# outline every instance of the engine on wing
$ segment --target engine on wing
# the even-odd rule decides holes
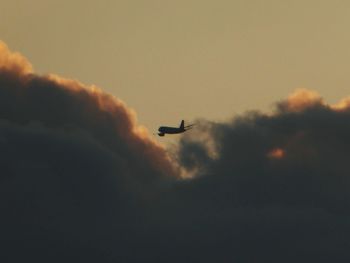
[[[164,136],[166,134],[162,133],[158,133],[159,136]]]

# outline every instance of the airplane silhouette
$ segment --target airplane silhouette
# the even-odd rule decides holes
[[[190,129],[195,125],[193,124],[185,126],[184,121],[183,119],[179,127],[171,127],[163,126],[159,127],[158,131],[159,131],[158,135],[160,136],[164,136],[166,134],[177,134],[182,133]]]

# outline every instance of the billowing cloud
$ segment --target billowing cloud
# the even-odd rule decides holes
[[[211,204],[210,215],[204,214],[207,220],[220,222],[214,228],[213,238],[225,239],[222,249],[227,257],[233,253],[232,259],[240,261],[277,262],[341,261],[349,258],[347,237],[343,235],[350,227],[347,222],[349,218],[350,196],[349,158],[350,154],[350,108],[348,103],[329,105],[315,92],[304,90],[298,90],[286,99],[278,103],[274,113],[267,114],[256,112],[251,112],[236,118],[229,123],[218,123],[206,121],[204,126],[183,137],[179,146],[179,150],[181,165],[191,171],[197,171],[196,175],[187,189],[191,200],[196,200],[192,205],[198,207]],[[219,232],[220,225],[224,226],[223,234]],[[208,141],[214,142],[214,146],[208,147]],[[201,140],[204,135],[211,140]],[[216,156],[212,157],[213,148]]]
[[[19,53],[17,52],[11,52],[7,46],[6,45],[6,44],[0,41],[0,67],[2,71],[7,71],[9,75],[10,74],[14,74],[19,75],[29,74],[33,72],[33,70],[32,66],[28,60]]]
[[[27,260],[29,258],[50,262],[75,261],[70,255],[98,262],[97,258],[89,257],[101,250],[96,243],[98,238],[104,239],[110,228],[105,228],[104,223],[116,231],[123,230],[124,214],[131,213],[131,208],[149,199],[157,185],[176,179],[176,169],[164,148],[149,135],[147,129],[136,124],[136,114],[120,100],[93,86],[88,87],[77,81],[65,79],[54,75],[42,76],[35,74],[29,62],[20,53],[12,53],[4,43],[0,43],[0,176],[1,238],[6,257],[4,262]],[[87,254],[82,254],[89,246],[90,238],[97,247]]]
[[[294,112],[303,111],[309,108],[312,108],[318,105],[324,105],[325,103],[322,98],[317,92],[304,89],[298,89],[293,93],[285,100],[278,104],[280,110],[283,110],[289,112]]]
[[[277,104],[273,113],[250,112],[225,123],[199,120],[196,127],[182,136],[176,151],[176,158],[169,157],[167,151],[150,136],[145,128],[136,124],[136,114],[121,101],[95,87],[87,87],[77,81],[64,79],[54,75],[40,76],[35,74],[29,62],[21,55],[10,52],[5,45],[0,44],[0,203],[1,261],[6,262],[20,262],[31,260],[38,262],[275,262],[347,262],[350,258],[347,233],[350,229],[350,179],[348,172],[350,136],[350,105],[348,98],[335,105],[329,105],[315,92],[301,89]],[[180,171],[185,171],[189,178],[181,180]]]
[[[67,131],[80,131],[84,132],[102,145],[115,153],[126,157],[130,167],[137,169],[137,163],[141,162],[155,170],[155,174],[160,171],[167,174],[173,173],[171,164],[167,155],[162,146],[149,136],[145,128],[136,124],[136,113],[130,109],[120,100],[106,93],[94,86],[88,87],[74,80],[64,79],[54,75],[40,76],[34,74],[29,62],[24,57],[17,53],[11,53],[4,43],[0,43],[0,118],[9,122],[24,125],[35,122],[49,129],[61,129]]]

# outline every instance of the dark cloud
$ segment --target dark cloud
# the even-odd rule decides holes
[[[117,252],[119,240],[125,240],[124,225],[131,220],[125,216],[133,217],[137,207],[152,197],[154,189],[176,178],[176,170],[164,148],[149,136],[145,128],[136,124],[135,113],[121,101],[103,92],[95,87],[87,87],[77,81],[64,79],[53,75],[41,76],[34,74],[30,64],[19,54],[11,53],[4,44],[0,44],[0,156],[1,174],[0,178],[1,236],[2,249],[5,262],[18,262],[29,259],[49,262],[80,261],[98,262],[99,257],[116,260],[118,253],[105,251],[104,243],[116,245]]]
[[[35,261],[40,262],[306,262],[347,262],[350,258],[348,237],[350,216],[349,209],[350,203],[348,166],[350,153],[350,104],[348,98],[336,105],[327,105],[317,93],[304,90],[299,91],[277,104],[275,112],[268,114],[250,112],[224,124],[201,120],[196,127],[182,137],[176,150],[176,158],[171,159],[162,146],[149,136],[146,130],[136,124],[135,115],[124,103],[94,87],[87,87],[76,81],[66,80],[53,75],[41,76],[34,74],[30,63],[20,55],[9,51],[5,45],[0,44],[0,220],[1,262]],[[180,169],[192,179],[180,179]]]
[[[205,205],[210,214],[205,216],[211,222],[228,220],[214,223],[211,228],[223,225],[226,233],[215,232],[212,236],[221,240],[226,237],[226,255],[230,255],[230,249],[239,248],[233,257],[239,261],[279,262],[340,261],[349,259],[348,242],[345,234],[350,226],[347,222],[350,214],[350,178],[348,173],[350,157],[350,110],[345,104],[332,106],[326,104],[312,92],[298,91],[286,100],[279,103],[276,112],[269,114],[252,112],[235,119],[230,123],[206,123],[205,126],[210,128],[203,131],[201,127],[181,140],[179,148],[181,165],[192,171],[197,166],[203,168],[187,187],[188,200],[195,200],[191,207],[199,207]],[[208,148],[208,140],[202,140],[203,132],[215,145]],[[211,157],[213,149],[217,153]]]

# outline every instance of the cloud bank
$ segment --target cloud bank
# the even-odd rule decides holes
[[[42,76],[35,74],[31,65],[21,54],[10,52],[3,42],[0,46],[0,205],[2,214],[0,219],[2,262],[22,262],[29,259],[38,262],[303,262],[345,262],[350,259],[348,235],[350,228],[350,178],[348,173],[350,153],[350,99],[345,99],[335,105],[328,105],[317,92],[299,90],[277,104],[273,113],[249,112],[223,124],[201,119],[196,127],[182,137],[176,150],[176,158],[171,158],[163,147],[147,134],[147,130],[136,123],[135,113],[119,100],[94,87],[88,87],[76,81],[64,79],[54,75]],[[190,175],[192,179],[181,179],[179,167]]]

